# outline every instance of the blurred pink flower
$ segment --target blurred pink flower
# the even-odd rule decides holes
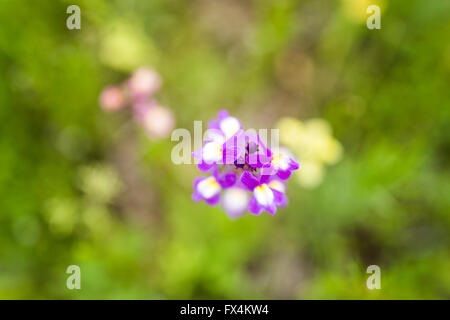
[[[103,89],[100,95],[99,100],[100,105],[104,110],[109,111],[113,111],[118,110],[124,107],[125,107],[125,98],[124,94],[121,89],[117,86],[112,85]]]
[[[145,101],[134,102],[132,105],[132,109],[133,115],[136,121],[141,122],[142,122],[142,120],[145,116],[149,109],[159,104],[156,100],[147,100]]]
[[[169,136],[175,125],[175,117],[172,111],[165,107],[156,104],[154,105],[150,105],[145,109],[141,109],[138,115],[139,119],[150,138],[164,138]]]
[[[142,67],[133,72],[133,73],[128,81],[128,85],[132,99],[137,100],[141,100],[149,98],[152,95],[160,88],[162,81],[160,77],[157,72],[152,69],[144,67]]]
[[[160,77],[157,72],[149,68],[141,67],[132,73],[132,75],[122,85],[123,90],[117,86],[108,86],[100,93],[100,104],[103,109],[109,111],[115,111],[128,105],[136,122],[140,123],[151,139],[160,139],[169,136],[175,125],[175,114],[169,109],[160,105],[155,99],[153,94],[160,88],[162,82]]]

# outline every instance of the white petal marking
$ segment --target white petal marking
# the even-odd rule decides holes
[[[289,168],[289,157],[281,153],[280,154],[274,155],[271,162],[276,168],[281,168],[279,169],[285,170]]]
[[[267,184],[264,184],[257,186],[254,191],[254,194],[257,201],[260,205],[265,206],[271,205],[273,203],[274,197],[272,190],[269,188]]]
[[[203,160],[208,163],[217,162],[222,159],[222,146],[215,142],[208,142],[203,148],[202,154],[203,156]]]
[[[221,145],[225,142],[225,138],[222,133],[218,130],[211,130],[211,129],[206,131],[204,136],[205,140],[210,140],[217,143]]]
[[[227,117],[220,122],[220,128],[224,133],[227,139],[229,138],[238,131],[240,127],[240,123],[238,119],[234,117]]]
[[[248,205],[248,192],[240,188],[233,187],[226,190],[223,195],[223,206],[226,211],[232,213],[240,213],[246,210]]]
[[[285,193],[285,189],[286,189],[285,185],[281,182],[277,180],[271,180],[273,181],[269,182],[268,186],[272,189],[276,190],[280,192]]]
[[[220,192],[221,188],[219,184],[214,177],[211,176],[203,180],[198,183],[197,188],[198,192],[205,198],[207,199],[211,198]]]

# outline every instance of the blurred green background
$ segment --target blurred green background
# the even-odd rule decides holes
[[[116,299],[231,298],[318,299],[450,299],[450,89],[450,1],[280,0],[220,1],[198,0],[30,1],[0,0],[0,299]],[[246,216],[232,222],[220,208],[191,201],[192,181],[197,173],[195,166],[171,164],[170,153],[174,144],[169,138],[151,142],[126,111],[106,113],[99,108],[98,95],[104,86],[125,80],[137,66],[152,65],[162,76],[164,83],[156,98],[175,112],[178,127],[193,129],[193,120],[208,120],[225,107],[248,127],[267,128],[284,116],[304,120],[319,118],[327,120],[344,149],[342,160],[326,169],[322,182],[314,188],[304,188],[293,179],[288,184],[289,206],[278,211],[277,215]],[[381,30],[367,30],[365,8],[372,3],[381,4]],[[81,267],[81,290],[67,290],[65,269],[72,263]],[[74,3],[81,7],[81,30],[66,29],[66,7]],[[366,268],[373,263],[381,267],[381,290],[366,289]]]

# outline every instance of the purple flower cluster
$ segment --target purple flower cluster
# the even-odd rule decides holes
[[[239,119],[229,115],[227,111],[220,110],[217,118],[209,121],[208,128],[203,141],[202,148],[193,152],[193,156],[196,160],[198,169],[210,175],[197,177],[193,184],[194,192],[192,197],[194,201],[204,201],[210,205],[216,205],[220,203],[229,216],[237,217],[248,211],[253,214],[258,215],[264,211],[274,215],[278,208],[287,205],[286,188],[286,181],[290,176],[292,171],[299,169],[299,165],[290,155],[288,151],[284,150],[273,152],[265,145],[259,135],[249,130],[245,132]]]
[[[167,137],[173,129],[175,125],[175,117],[171,110],[159,104],[154,96],[161,86],[162,81],[157,72],[149,68],[142,67],[133,72],[129,78],[121,84],[108,86],[102,90],[99,99],[100,106],[106,111],[114,111],[122,109],[129,105],[136,121],[144,128],[150,138],[157,139]]]

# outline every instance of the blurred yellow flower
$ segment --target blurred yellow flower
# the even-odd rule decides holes
[[[111,167],[104,165],[97,165],[95,166],[86,166],[81,168],[79,172],[80,184],[80,188],[87,196],[91,200],[95,203],[101,204],[105,204],[112,200],[122,189],[122,183],[116,171]]]
[[[49,228],[53,233],[66,235],[71,234],[79,220],[79,210],[77,204],[74,200],[66,198],[53,198],[48,200],[46,204],[45,217],[49,226]]]
[[[324,169],[323,165],[319,162],[309,161],[305,161],[301,163],[301,172],[299,171],[296,172],[296,176],[297,180],[303,187],[308,188],[314,188],[322,182],[324,174]]]
[[[350,20],[355,23],[361,23],[359,24],[365,23],[369,15],[366,11],[370,5],[376,5],[380,7],[381,14],[385,10],[386,4],[384,0],[342,0],[341,4],[344,15]]]
[[[111,216],[107,208],[103,206],[99,205],[88,205],[83,211],[81,219],[82,221],[89,229],[93,234],[101,236],[108,233],[109,230],[111,230],[112,226]]]
[[[337,163],[341,159],[343,151],[342,146],[332,135],[332,128],[326,120],[318,118],[313,119],[303,122],[295,118],[286,117],[279,120],[276,126],[280,129],[280,143],[288,147],[299,159],[301,164],[301,169],[296,172],[297,179],[300,184],[307,188],[313,188],[317,186],[322,182],[324,174],[324,164],[329,165]]]
[[[116,20],[112,22],[109,27],[106,28],[100,42],[100,49],[99,53],[101,61],[108,66],[115,69],[127,72],[131,71],[142,65],[150,64],[151,65],[156,63],[158,53],[149,36],[148,36],[140,29],[125,21]]]

